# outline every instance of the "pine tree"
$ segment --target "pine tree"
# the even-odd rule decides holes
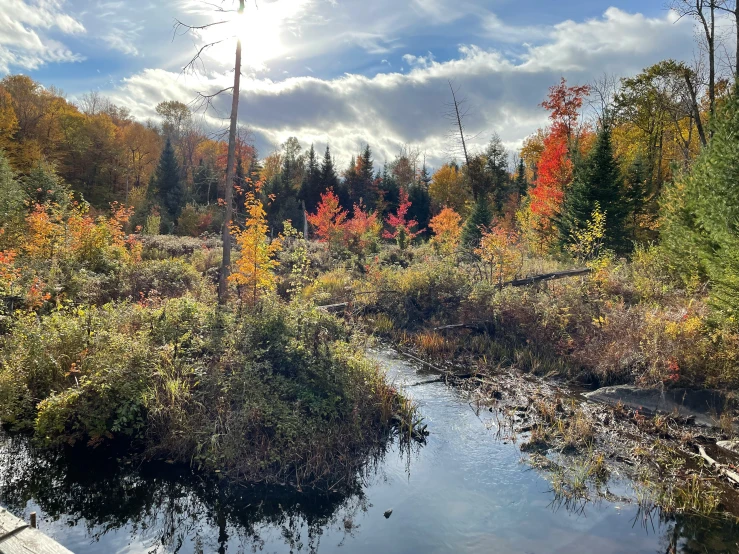
[[[489,228],[493,219],[493,215],[490,204],[485,195],[480,195],[476,201],[469,216],[466,220],[462,235],[462,241],[464,245],[470,248],[476,248],[479,244],[483,234],[483,228]]]
[[[596,207],[596,202],[605,214],[606,222],[604,246],[622,252],[626,247],[626,236],[624,232],[624,222],[626,214],[622,176],[613,152],[610,127],[606,124],[599,130],[595,144],[585,160],[575,159],[575,165],[573,183],[566,192],[561,210],[556,219],[560,243],[564,245],[570,243],[574,234],[585,229]]]
[[[689,283],[698,278],[707,279],[711,286],[711,301],[717,313],[735,326],[739,326],[739,223],[739,195],[735,192],[739,178],[739,86],[727,100],[713,120],[713,137],[693,166],[689,174],[666,187],[662,201],[662,226],[663,247],[670,253],[669,260]]]
[[[170,230],[179,216],[181,212],[184,199],[184,193],[179,174],[179,168],[171,141],[168,139],[160,157],[159,163],[156,172],[154,181],[157,198],[161,209],[162,223],[165,228]]]
[[[624,197],[626,216],[632,240],[638,240],[637,232],[639,229],[638,217],[645,212],[647,195],[647,168],[642,155],[638,155],[630,165],[626,173],[626,177],[624,187]]]
[[[327,189],[323,188],[324,184],[322,180],[322,172],[319,166],[313,145],[312,144],[308,154],[306,170],[301,187],[299,199],[305,203],[305,208],[307,212],[311,213],[315,212],[317,206],[320,201],[321,194]]]
[[[413,185],[410,189],[408,194],[411,205],[408,213],[410,218],[417,221],[422,233],[426,232],[431,218],[431,199],[428,190],[420,182]]]
[[[520,158],[518,163],[516,176],[515,181],[515,188],[518,193],[521,197],[525,196],[528,190],[528,183],[526,178],[525,167],[524,163],[523,158]]]

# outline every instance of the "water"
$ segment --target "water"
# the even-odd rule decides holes
[[[137,468],[119,464],[115,458],[65,461],[47,459],[32,452],[24,440],[4,438],[0,451],[0,502],[21,517],[38,511],[41,529],[77,554],[211,553],[270,552],[433,553],[459,552],[500,553],[589,553],[739,552],[739,531],[728,523],[684,520],[675,521],[643,520],[633,505],[604,502],[571,511],[555,502],[547,481],[521,461],[519,446],[495,439],[495,428],[489,430],[488,411],[477,415],[462,397],[439,382],[416,385],[431,377],[387,350],[375,353],[388,369],[388,378],[407,386],[406,391],[417,401],[430,431],[427,445],[408,451],[395,444],[368,470],[364,485],[348,496],[326,496],[252,486],[223,487],[163,464]]]

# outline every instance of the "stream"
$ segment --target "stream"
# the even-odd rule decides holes
[[[253,486],[226,487],[194,477],[190,472],[162,463],[136,467],[119,463],[114,457],[56,460],[37,455],[23,438],[0,436],[0,504],[27,520],[31,511],[37,511],[40,529],[77,554],[176,554],[263,552],[444,553],[453,552],[500,553],[739,553],[739,529],[731,523],[684,518],[663,520],[657,513],[645,517],[633,503],[603,501],[574,507],[558,501],[546,479],[523,462],[519,445],[497,437],[494,415],[484,409],[478,414],[461,394],[439,382],[428,382],[436,376],[398,357],[391,349],[382,349],[372,353],[387,368],[389,380],[399,384],[416,401],[430,433],[426,444],[403,447],[395,441],[368,466],[362,487],[349,496],[308,494],[284,489]],[[629,483],[614,481],[608,486],[615,495],[632,495]]]

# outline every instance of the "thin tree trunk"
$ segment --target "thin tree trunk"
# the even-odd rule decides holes
[[[454,106],[457,123],[459,128],[460,136],[466,163],[469,169],[469,161],[463,129],[461,120],[461,116],[459,112],[459,105],[457,101],[455,92],[452,85],[450,80],[449,84],[453,99]]]
[[[228,299],[228,278],[230,273],[231,253],[231,238],[230,229],[233,216],[233,187],[235,168],[235,151],[240,87],[242,48],[240,37],[237,41],[234,74],[234,83],[230,121],[229,140],[226,173],[225,204],[225,217],[222,230],[223,252],[219,281],[218,298],[219,304],[224,305]],[[240,0],[239,14],[243,13],[245,0]]]
[[[702,145],[706,147],[707,141],[701,119],[700,111],[697,100],[697,95],[696,90],[691,80],[690,70],[686,68],[684,74],[684,78],[690,95],[692,108],[700,140]]]

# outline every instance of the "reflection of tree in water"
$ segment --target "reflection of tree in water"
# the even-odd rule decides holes
[[[333,528],[352,534],[352,521],[367,508],[367,501],[362,491],[363,486],[376,471],[385,453],[384,449],[375,453],[368,461],[362,474],[339,492],[301,493],[286,488],[242,485],[229,486],[217,480],[204,478],[166,464],[149,464],[137,469],[113,457],[103,457],[101,453],[62,456],[34,451],[25,438],[0,437],[0,500],[12,510],[22,511],[31,499],[50,517],[67,521],[70,525],[85,524],[92,541],[99,541],[108,532],[125,528],[132,538],[145,538],[149,553],[217,552],[234,551],[233,543],[241,543],[236,551],[261,550],[267,542],[261,536],[282,540],[293,552],[317,551],[324,530]]]
[[[658,519],[664,532],[661,539],[661,549],[660,554],[736,554],[739,550],[739,528],[735,520],[722,517],[698,517],[686,515],[667,516],[657,509],[653,509],[652,513],[644,516],[644,512],[640,511],[639,515],[645,523],[651,525]]]
[[[686,514],[667,514],[656,505],[639,506],[633,521],[635,527],[642,526],[647,533],[661,533],[659,554],[739,554],[739,526],[734,519],[718,515],[710,517],[703,517]],[[596,507],[608,500],[626,504],[631,501],[627,498],[610,496],[606,488],[606,493],[587,491],[580,495],[567,494],[562,488],[553,487],[549,492],[554,496],[549,506],[554,512],[562,509],[579,516],[586,516],[586,506]],[[605,486],[605,482],[599,486]]]

